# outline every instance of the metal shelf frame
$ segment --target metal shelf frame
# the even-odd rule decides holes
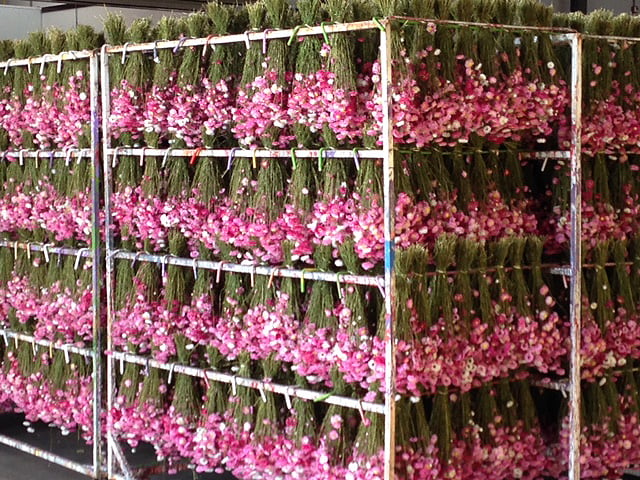
[[[400,17],[390,17],[370,21],[289,29],[192,39],[102,47],[101,51],[65,52],[26,59],[0,62],[0,69],[40,66],[41,71],[47,63],[86,60],[90,68],[91,149],[79,149],[0,152],[3,158],[14,158],[19,160],[65,158],[68,162],[85,158],[91,161],[92,239],[90,248],[73,248],[0,240],[0,247],[55,254],[94,258],[92,274],[94,327],[92,348],[58,344],[1,328],[0,336],[48,348],[67,350],[91,358],[93,371],[94,425],[93,462],[90,466],[79,464],[1,435],[0,442],[94,478],[134,478],[135,474],[128,466],[114,432],[103,432],[101,422],[103,401],[108,410],[115,402],[116,361],[129,362],[186,374],[207,380],[248,387],[292,397],[341,405],[385,416],[385,447],[384,480],[394,479],[395,451],[395,317],[394,304],[396,281],[395,258],[395,204],[394,167],[397,151],[393,136],[392,111],[393,107],[392,84],[393,73],[391,35],[400,23],[432,23],[518,32],[527,31],[553,33],[554,42],[570,45],[571,51],[571,149],[567,152],[534,152],[527,157],[548,160],[569,160],[571,169],[571,215],[570,264],[556,270],[570,279],[570,370],[568,379],[540,384],[568,391],[570,417],[569,480],[580,479],[580,397],[581,257],[581,171],[582,35],[570,30],[484,24]],[[221,44],[259,42],[313,35],[330,35],[363,30],[377,30],[380,36],[381,85],[383,102],[382,145],[380,149],[337,150],[325,148],[315,150],[219,149],[164,149],[112,147],[109,124],[110,96],[99,92],[109,92],[109,57],[119,54],[125,62],[128,52],[154,52],[160,49],[195,47],[210,48]],[[367,276],[255,265],[247,265],[189,259],[143,252],[127,252],[116,249],[111,225],[113,171],[119,155],[139,156],[143,163],[146,156],[165,157],[175,155],[196,158],[200,155],[223,158],[231,162],[234,157],[257,158],[308,158],[381,159],[384,185],[384,274]],[[256,380],[170,362],[164,362],[114,350],[111,336],[114,314],[115,260],[144,261],[252,275],[265,275],[372,286],[380,288],[385,300],[385,388],[383,404],[362,401],[265,381]],[[101,293],[103,282],[106,289],[106,332],[100,327],[100,315],[103,308]],[[612,37],[601,37],[615,41],[639,41]],[[101,225],[100,213],[105,213],[105,226]]]
[[[376,29],[380,34],[381,87],[383,103],[382,146],[381,150],[336,150],[324,148],[316,150],[218,149],[172,149],[112,147],[109,125],[110,103],[108,95],[102,97],[103,166],[105,175],[104,188],[106,227],[107,351],[107,409],[114,403],[115,360],[131,362],[183,373],[212,380],[308,398],[307,392],[290,388],[172,363],[165,363],[124,352],[114,351],[111,336],[114,314],[115,259],[136,260],[250,274],[274,275],[322,281],[331,281],[380,286],[385,300],[385,388],[382,412],[385,416],[384,463],[384,480],[394,479],[395,451],[395,316],[394,305],[396,276],[395,265],[395,202],[394,167],[396,151],[393,135],[392,114],[393,105],[392,90],[393,70],[391,44],[391,35],[398,22],[437,23],[481,28],[553,32],[555,42],[570,45],[572,54],[571,103],[571,136],[572,146],[570,151],[531,153],[528,158],[560,160],[571,160],[571,212],[570,265],[559,272],[570,277],[570,311],[571,333],[570,375],[568,383],[558,382],[551,386],[568,390],[570,397],[570,441],[569,480],[580,479],[579,450],[580,412],[580,275],[580,225],[580,124],[582,95],[581,72],[581,35],[569,30],[520,27],[397,17],[345,24],[332,24],[315,27],[303,26],[299,28],[203,38],[112,46],[102,46],[101,77],[103,91],[109,91],[109,55],[121,55],[124,63],[128,52],[156,52],[160,49],[195,47],[206,49],[216,45],[243,42],[249,47],[251,41],[260,41]],[[377,158],[383,160],[384,204],[384,276],[359,276],[261,266],[237,265],[221,262],[208,262],[140,252],[125,252],[116,249],[111,227],[112,178],[118,155],[139,156],[142,164],[146,156],[165,157],[175,155],[195,158],[199,155],[226,158],[231,162],[235,156],[258,158],[289,158],[296,156],[303,158]],[[130,471],[120,454],[119,445],[112,434],[108,434],[107,469],[109,478],[117,477],[116,462],[127,477]],[[328,398],[327,402],[364,409],[364,405],[355,399]],[[381,406],[372,403],[366,407],[378,412]]]
[[[91,245],[86,248],[73,248],[58,246],[51,244],[40,244],[0,239],[0,248],[13,248],[15,256],[19,248],[30,252],[42,252],[48,261],[50,254],[77,256],[77,263],[82,258],[101,259],[102,243],[100,236],[101,191],[100,112],[99,102],[100,94],[99,51],[72,51],[55,55],[51,54],[19,60],[11,59],[0,63],[0,70],[7,72],[9,68],[25,67],[30,71],[36,65],[40,64],[40,72],[44,71],[46,64],[56,62],[60,70],[62,62],[81,61],[88,62],[91,129],[90,148],[69,148],[62,150],[21,150],[0,152],[2,159],[17,158],[21,165],[28,159],[38,162],[42,159],[66,158],[68,163],[72,161],[80,161],[84,158],[90,162],[92,215],[92,234]],[[63,345],[5,329],[0,329],[0,334],[6,343],[10,337],[16,342],[26,342],[40,346],[81,355],[90,360],[92,365],[93,425],[92,461],[90,465],[81,464],[44,450],[13,439],[4,435],[0,435],[0,443],[17,449],[79,473],[98,479],[102,474],[103,457],[102,452],[103,444],[101,419],[103,391],[102,382],[102,331],[100,323],[101,307],[102,266],[100,261],[93,261],[92,265],[93,329],[93,338],[90,348],[81,348],[75,345]]]

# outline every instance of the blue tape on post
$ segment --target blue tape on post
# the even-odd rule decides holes
[[[395,250],[394,245],[392,240],[390,240],[385,242],[385,266],[389,266],[393,265],[395,258]]]

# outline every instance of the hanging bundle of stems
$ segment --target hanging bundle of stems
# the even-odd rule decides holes
[[[515,148],[508,147],[501,152],[496,160],[498,165],[502,167],[495,170],[495,177],[497,186],[503,198],[509,202],[513,200],[522,198],[524,192],[522,186],[525,185],[521,162],[518,153]]]
[[[491,291],[490,287],[492,279],[487,271],[488,265],[487,247],[483,244],[478,247],[478,256],[477,258],[478,272],[475,278],[475,283],[479,299],[479,312],[483,322],[491,327],[495,322],[495,312],[493,307]]]
[[[456,55],[463,55],[465,59],[472,59],[475,61],[477,58],[476,50],[477,46],[473,30],[469,28],[462,27],[457,29],[455,33],[455,49]],[[454,20],[465,22],[470,22],[476,20],[476,4],[475,0],[457,0],[453,5],[452,13]]]
[[[637,309],[636,297],[630,281],[629,269],[626,264],[627,260],[627,241],[615,240],[611,242],[611,250],[615,266],[614,275],[615,283],[614,290],[616,293],[617,297],[624,307],[627,313],[631,315],[635,314]]]
[[[348,331],[352,337],[357,339],[361,336],[363,328],[366,332],[369,324],[367,313],[368,308],[366,304],[363,287],[355,285],[344,285],[341,292],[339,294],[343,295],[345,305],[351,313],[351,320],[348,327]],[[341,257],[348,272],[355,274],[359,273],[360,260],[354,249],[354,242],[349,240],[341,244],[339,248]]]
[[[366,421],[361,421],[357,431],[354,443],[354,448],[362,455],[366,457],[372,457],[378,454],[384,447],[384,440],[385,424],[384,415],[376,413],[366,413],[365,416]]]
[[[327,282],[321,281],[313,282],[312,290],[310,294],[306,317],[311,324],[315,324],[316,329],[325,328],[333,330],[337,327],[338,323],[337,319],[333,313],[335,302],[335,288]],[[317,267],[321,270],[328,270],[331,260],[331,246],[317,245],[314,254],[314,258]]]
[[[320,53],[322,46],[322,39],[318,36],[312,35],[303,37],[299,44],[296,60],[295,69],[296,73],[305,77],[319,71],[323,66],[323,62]],[[320,24],[323,18],[323,6],[321,0],[301,0],[296,3],[297,10],[301,18],[302,24],[312,25],[316,25]],[[311,131],[309,127],[296,122],[293,126],[293,130],[297,143],[297,147],[308,148],[318,145],[319,135]],[[298,159],[298,167],[305,171],[309,171],[304,167],[311,164],[310,159]],[[293,176],[297,173],[294,169]]]
[[[527,245],[527,238],[523,237],[515,237],[512,242],[509,257],[512,268],[511,279],[512,288],[510,292],[512,296],[512,302],[518,312],[522,315],[531,315],[531,296],[522,266],[524,260],[525,252]]]
[[[280,429],[280,423],[278,420],[281,413],[280,397],[275,395],[273,392],[263,391],[264,398],[258,400],[258,404],[256,412],[256,422],[255,433],[257,438],[264,438],[277,435]],[[274,359],[274,355],[271,355],[260,362],[265,380],[273,380],[278,373],[281,363]]]
[[[331,50],[328,58],[327,69],[335,75],[335,87],[351,93],[356,90],[356,80],[354,42],[353,35],[340,33],[329,36]],[[332,22],[342,23],[354,21],[354,10],[352,1],[334,0],[326,0],[325,7]],[[340,146],[335,133],[329,126],[324,126],[322,136],[325,144],[332,147]],[[325,176],[337,175],[339,171],[333,171],[345,163],[331,158],[326,163]],[[325,190],[325,194],[331,193]]]
[[[317,425],[314,404],[299,397],[292,398],[292,415],[296,418],[295,428],[292,437],[294,444],[299,447],[305,444],[313,444],[317,434]],[[308,388],[309,385],[305,378],[296,374],[295,377],[295,384],[301,388]]]
[[[472,161],[471,160],[471,156],[463,152],[461,148],[457,147],[451,154],[451,177],[456,183],[457,193],[458,191],[457,201],[458,207],[462,209],[467,208],[468,204],[474,199],[474,190],[472,187],[470,171]]]
[[[428,300],[427,311],[431,319],[431,323],[435,323],[438,319],[442,318],[447,326],[449,334],[454,335],[453,324],[453,306],[452,301],[451,288],[447,271],[454,262],[455,258],[456,238],[448,235],[443,235],[437,239],[434,251],[436,274],[432,277],[430,290],[431,294]]]
[[[383,197],[383,178],[382,161],[377,159],[365,159],[360,162],[360,167],[357,175],[355,189],[359,197],[361,205],[366,209],[371,208],[373,204],[380,204]]]
[[[425,403],[422,399],[402,397],[396,404],[396,444],[400,446],[411,446],[417,451],[426,452],[431,440],[431,433],[428,419],[426,414]]]
[[[440,64],[439,73],[439,77],[445,81],[454,81],[456,72],[455,47],[454,41],[456,34],[457,27],[444,24],[439,24],[434,35],[435,39],[434,44],[435,49],[441,52],[437,59]],[[436,0],[435,5],[435,18],[443,20],[452,20],[452,16],[454,0]]]
[[[475,265],[479,254],[480,246],[475,240],[462,238],[457,242],[456,251],[456,267],[457,273],[454,279],[453,291],[456,304],[458,308],[458,312],[462,325],[459,327],[469,329],[471,325],[471,321],[475,314],[474,298],[470,271]]]
[[[192,48],[187,48],[184,52],[178,72],[178,83],[183,86],[192,86],[197,85],[201,77],[203,67],[202,62],[202,54],[200,49]],[[210,29],[210,20],[206,13],[202,12],[197,12],[188,16],[185,21],[187,31],[189,36],[195,38],[200,38],[206,35]]]
[[[537,34],[531,31],[523,30],[521,33],[521,43],[520,45],[522,64],[525,73],[529,75],[532,80],[541,80],[541,67],[540,69],[541,60],[538,55]],[[537,6],[538,2],[535,0],[518,0],[516,5],[517,15],[517,24],[525,26],[538,26],[538,10]]]
[[[610,65],[611,61],[616,61],[615,56],[616,52],[607,41],[593,38],[586,38],[583,44],[584,66],[583,71],[585,82],[590,87],[583,90],[585,104],[592,100],[600,101],[606,99],[611,91],[614,70]],[[610,35],[613,29],[614,13],[604,9],[598,9],[585,17],[585,33],[593,35]]]
[[[598,243],[594,250],[594,257],[593,261],[595,265],[591,282],[591,287],[589,292],[591,308],[594,310],[594,316],[603,334],[614,319],[614,312],[611,307],[613,301],[611,287],[606,269],[606,264],[609,258],[609,250],[610,246],[609,242]]]
[[[512,390],[511,383],[508,379],[503,379],[496,385],[496,403],[498,407],[498,412],[502,420],[502,424],[508,427],[514,427],[517,423],[519,419],[518,410],[515,397]]]
[[[474,420],[480,427],[480,435],[484,442],[489,443],[491,440],[491,431],[489,426],[496,423],[496,418],[498,414],[497,406],[494,392],[491,386],[483,385],[475,392],[474,411]]]
[[[233,416],[237,425],[241,427],[238,431],[242,431],[248,425],[252,426],[251,431],[255,425],[255,407],[258,400],[258,392],[254,389],[249,387],[237,386],[236,395],[229,398],[229,400],[232,405]],[[249,353],[245,352],[241,352],[238,356],[238,368],[237,375],[242,378],[252,378],[252,363]]]
[[[542,265],[542,258],[545,240],[544,237],[532,236],[527,238],[527,243],[525,251],[527,262],[531,265],[529,286],[534,298],[534,307],[538,312],[548,309],[545,299],[548,288],[543,276],[541,265]]]
[[[505,238],[491,244],[491,261],[496,268],[496,278],[493,298],[498,298],[501,312],[509,312],[511,304],[508,298],[512,290],[512,286],[510,282],[510,277],[506,272],[505,268],[510,249],[513,242],[513,238]]]
[[[496,31],[490,28],[480,28],[475,31],[474,39],[477,50],[477,56],[475,59],[482,68],[483,73],[488,77],[497,75],[500,66],[498,36]],[[498,7],[497,2],[493,0],[476,2],[475,1],[473,18],[475,22],[484,23],[496,23],[498,12]]]
[[[450,393],[446,387],[440,387],[433,400],[432,408],[429,423],[429,430],[437,436],[438,453],[441,460],[448,463],[450,461],[452,445],[454,438],[452,413],[451,408]]]
[[[206,395],[203,411],[205,415],[217,413],[222,414],[226,412],[228,408],[229,393],[229,389],[228,385],[220,382],[209,382]],[[206,355],[208,362],[208,366],[215,371],[221,370],[225,360],[224,356],[214,347],[208,347]]]
[[[416,152],[411,154],[410,173],[410,179],[417,199],[422,200],[428,199],[430,193],[437,191],[438,195],[449,196],[454,190],[454,185],[446,165],[442,152],[436,150],[432,152]]]
[[[345,465],[351,453],[355,433],[353,425],[357,424],[359,414],[356,410],[345,407],[331,404],[324,415],[322,423],[320,427],[320,436],[324,438],[327,451],[331,462],[336,465]],[[342,396],[348,396],[349,392],[349,388],[338,374],[332,374],[333,388],[333,393]]]
[[[12,93],[13,77],[13,73],[14,69],[7,69],[6,74],[0,75],[0,99],[9,99]],[[14,57],[14,42],[9,40],[2,40],[0,43],[0,61],[7,61]],[[5,128],[0,128],[0,150],[4,151],[8,149],[9,145],[9,135]],[[5,169],[5,162],[0,162],[0,169]],[[4,181],[3,177],[1,180]]]

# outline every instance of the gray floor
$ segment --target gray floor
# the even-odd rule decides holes
[[[14,439],[46,450],[74,461],[87,464],[91,461],[92,449],[73,434],[65,437],[60,434],[58,429],[51,428],[43,424],[33,424],[35,432],[29,433],[23,423],[24,419],[21,415],[9,414],[1,414],[0,419],[0,434],[8,436]],[[88,477],[4,445],[0,445],[0,480],[87,480]],[[147,477],[151,480],[234,480],[232,475],[200,474],[187,470],[174,475],[158,474]],[[141,447],[130,460],[133,466],[151,465],[155,463],[152,449]]]

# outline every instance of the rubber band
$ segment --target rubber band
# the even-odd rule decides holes
[[[344,272],[337,272],[336,275],[336,281],[339,298],[342,299],[344,296],[341,285],[340,280],[340,278],[346,273]]]
[[[122,375],[124,372],[124,359],[125,358],[121,357],[119,359],[119,366],[120,374]]]
[[[251,46],[250,41],[250,33],[249,31],[245,31],[244,33],[245,39],[245,45],[247,50],[249,50]]]
[[[327,147],[323,147],[319,149],[318,160],[318,169],[321,173],[323,167],[324,157],[325,154],[328,149]]]
[[[134,268],[136,263],[138,260],[138,259],[142,254],[142,252],[136,252],[133,259],[132,260],[131,266],[132,270]]]
[[[18,347],[18,339],[15,335],[13,338],[14,339],[14,343],[16,350]]]
[[[11,62],[12,64],[13,59],[8,59],[5,65],[4,72],[5,77],[8,73],[8,67],[9,69]]]
[[[233,396],[237,396],[237,380],[235,375],[233,375],[232,378],[231,387],[232,385],[232,394]]]
[[[203,147],[198,147],[194,152],[191,157],[189,163],[191,165],[195,165],[196,161],[203,149]]]
[[[144,374],[145,376],[149,376],[150,372],[150,359],[147,357],[145,360],[145,367]]]
[[[264,387],[264,382],[263,384],[262,382],[258,384],[258,389],[260,393],[263,403],[267,403],[267,399]]]
[[[325,44],[329,45],[329,39],[328,35],[326,31],[326,26],[332,23],[330,22],[321,22],[321,27],[322,33],[324,40]]]
[[[43,247],[43,252],[45,259],[46,263],[50,263],[50,259],[48,249],[50,245],[51,244],[44,244]]]
[[[157,49],[158,41],[159,40],[155,40],[153,44],[153,59],[154,63],[158,64],[161,62],[159,58]]]
[[[287,46],[291,46],[296,38],[297,38],[298,31],[300,30],[301,26],[302,25],[297,25],[293,30],[287,42]]]
[[[50,342],[49,345],[49,357],[52,358],[53,356],[53,342]]]
[[[259,149],[260,148],[256,148],[252,150],[252,165],[253,169],[257,169],[257,152]]]
[[[203,59],[206,55],[207,49],[209,46],[213,52],[214,50],[215,52],[216,44],[210,45],[211,38],[212,39],[218,35],[211,34],[206,37],[206,38],[204,46],[203,45],[202,55]]]
[[[86,248],[82,248],[77,252],[76,257],[76,258],[74,266],[74,270],[77,270],[79,266],[80,262],[80,260],[84,251],[88,251],[90,249]]]
[[[194,280],[197,280],[198,278],[198,261],[195,257],[193,260],[192,267],[194,276]]]
[[[35,153],[35,166],[37,170],[39,167],[39,156],[41,151],[39,148]]]
[[[112,165],[112,169],[117,167],[117,161],[119,150],[122,147],[115,147],[113,151]]]
[[[220,283],[221,278],[221,274],[224,262],[225,261],[221,261],[218,265],[216,276],[216,283]]]
[[[64,52],[61,52],[58,56],[57,61],[57,65],[56,70],[57,74],[60,74],[62,70],[62,66],[63,56]],[[124,64],[124,61],[123,62]]]
[[[255,282],[256,266],[254,265],[251,266],[250,277],[250,285],[253,289]]]
[[[227,167],[223,173],[223,177],[226,173],[230,171],[235,157],[235,152],[241,148],[237,147],[233,147],[230,151],[228,156],[227,163]]]
[[[354,161],[356,168],[357,171],[361,170],[360,169],[360,161],[359,150],[358,148],[354,148],[353,151]]]
[[[541,171],[544,172],[548,161],[548,157],[545,157],[544,161],[543,162],[541,167]]]
[[[162,257],[161,264],[161,276],[163,280],[163,284],[166,280],[166,273],[168,262],[168,260],[171,255],[166,255]]]
[[[382,32],[386,32],[386,28],[385,27],[377,17],[373,17],[372,19],[373,21],[376,25]]]
[[[33,57],[29,57],[27,60],[27,69],[29,74],[33,73],[32,72],[32,67]]]
[[[292,163],[292,169],[295,170],[296,170],[297,166],[297,158],[296,153],[297,147],[293,147],[292,149],[291,147],[291,154],[290,152]]]
[[[31,341],[33,356],[35,357],[37,353],[36,343],[35,342],[35,337],[34,339],[32,336]]]
[[[161,168],[165,168],[167,162],[170,157],[171,152],[173,149],[174,148],[170,147],[165,151],[161,165]]]
[[[362,399],[358,400],[358,410],[362,421],[365,425],[367,423],[367,419],[365,416],[364,409],[362,403]]]
[[[31,243],[29,242],[28,241],[26,245],[26,249],[27,257],[28,261],[31,261]]]
[[[270,288],[273,286],[274,277],[279,269],[278,267],[273,267],[273,268],[269,277],[268,283],[267,287]]]
[[[14,255],[14,260],[17,260],[18,252],[18,243],[17,241],[13,243]]]
[[[27,149],[21,149],[19,152],[19,164],[20,166],[24,166],[24,154],[26,150]]]
[[[70,147],[65,150],[65,165],[66,167],[70,166],[73,149],[74,148]]]
[[[143,147],[141,150],[140,155],[140,159],[139,164],[140,162],[140,167],[143,167],[145,159],[146,151],[149,148],[147,147]]]
[[[288,410],[293,410],[291,398],[289,392],[291,390],[290,386],[284,393],[285,403],[287,407]]]
[[[179,53],[178,52],[182,47],[187,38],[186,36],[181,36],[178,41],[178,43],[175,48],[174,46],[173,53],[175,54]]]
[[[313,268],[305,268],[307,269],[302,269],[300,279],[300,289],[301,293],[305,293],[305,273],[309,273],[311,272],[318,271],[317,269]]]
[[[123,47],[121,62],[122,65],[124,65],[126,61],[127,48],[131,42],[126,42]],[[62,58],[62,53],[61,56]]]
[[[168,376],[167,383],[170,385],[172,383],[172,379],[174,370],[176,364],[174,363],[172,363],[170,367]]]
[[[66,365],[70,363],[70,360],[68,346],[69,345],[65,344],[61,346],[64,353],[65,361]]]
[[[40,70],[39,72],[40,76],[44,75],[44,71],[46,63],[47,58],[53,56],[50,54],[46,54],[42,57],[41,61]]]
[[[325,394],[321,395],[312,401],[317,402],[323,402],[329,398],[334,395],[334,392],[332,391]]]
[[[6,347],[7,345],[8,347],[8,339],[7,334],[5,330],[3,330],[2,333],[3,339]]]
[[[266,56],[268,47],[268,40],[267,36],[268,32],[272,31],[272,29],[267,29],[263,31],[262,46],[262,50],[263,56]]]

